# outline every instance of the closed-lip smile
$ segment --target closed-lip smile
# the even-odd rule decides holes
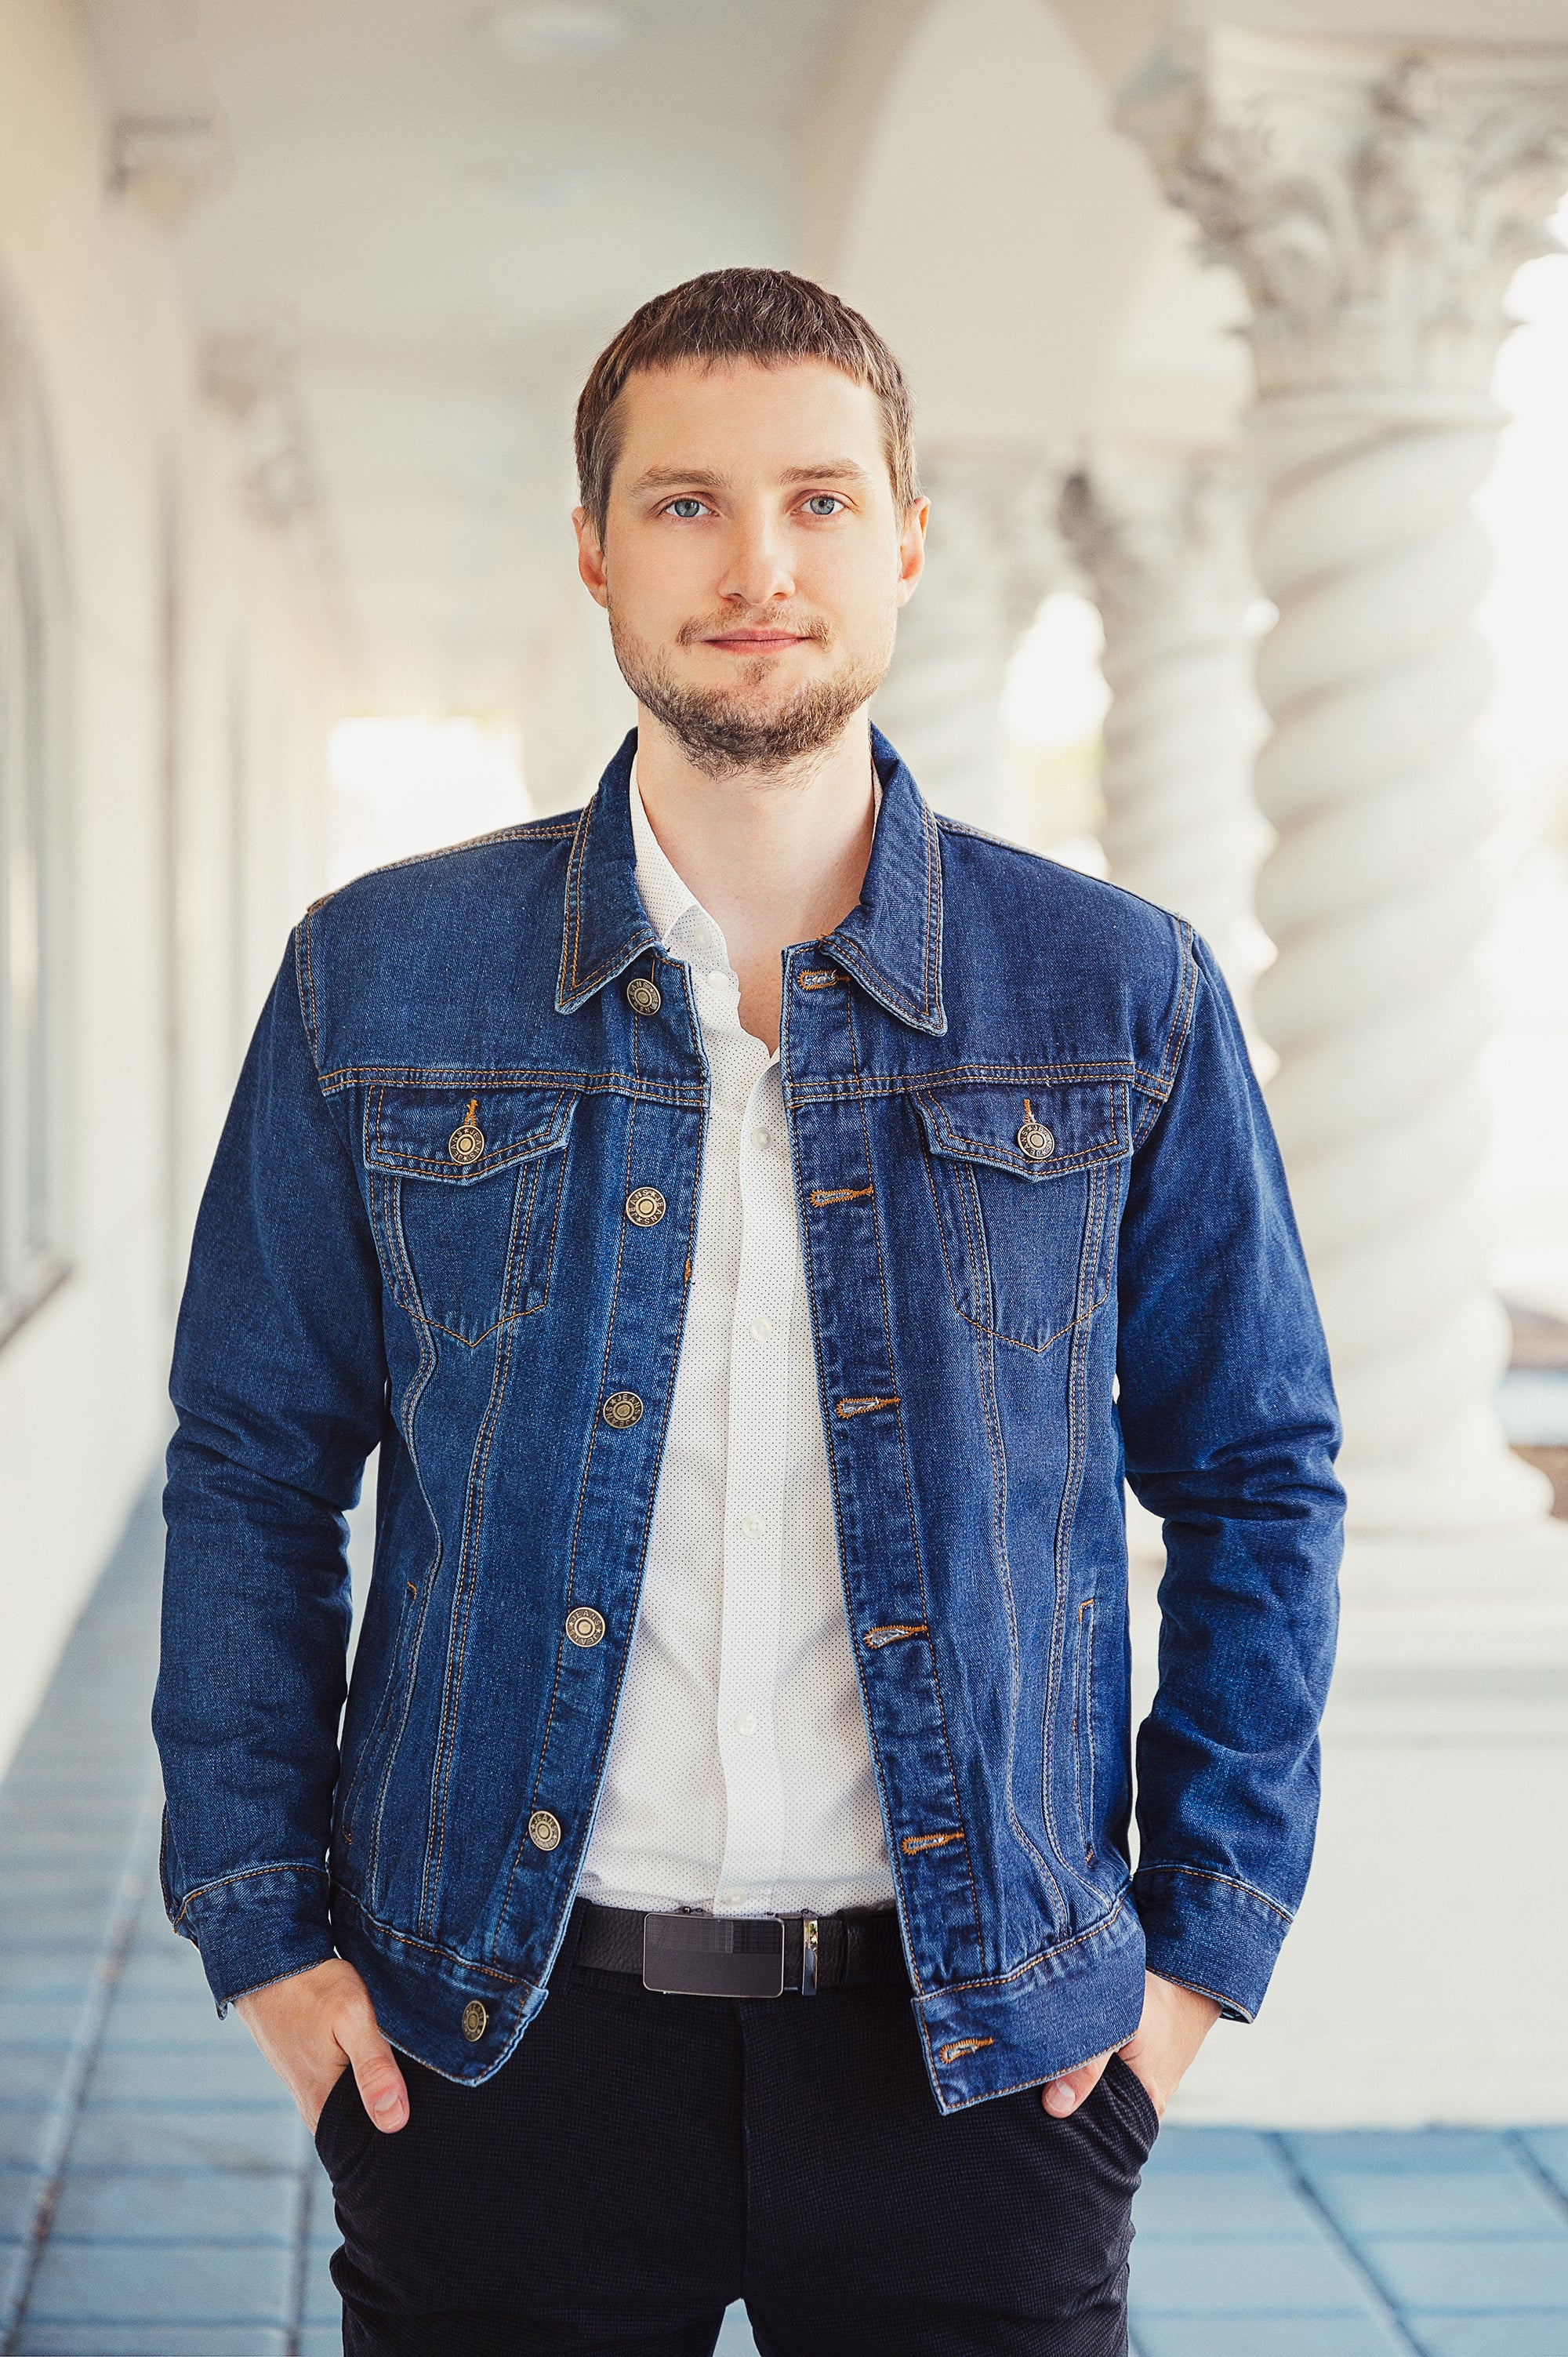
[[[738,630],[708,638],[704,642],[712,646],[747,651],[767,651],[778,650],[803,642],[805,635],[781,630]]]

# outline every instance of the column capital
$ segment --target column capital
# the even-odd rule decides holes
[[[1141,620],[1174,634],[1233,636],[1256,585],[1247,537],[1249,500],[1232,452],[1221,447],[1173,452],[1120,445],[1096,445],[1063,483],[1058,511],[1064,537],[1090,578],[1108,629],[1112,617]]]
[[[1568,48],[1454,47],[1296,38],[1220,25],[1189,44],[1155,52],[1122,92],[1118,125],[1147,148],[1169,199],[1197,217],[1210,256],[1238,269],[1253,304],[1249,332],[1263,398],[1331,391],[1423,396],[1436,406],[1485,403],[1496,351],[1508,326],[1500,298],[1520,263],[1558,247],[1545,225],[1568,178]]]

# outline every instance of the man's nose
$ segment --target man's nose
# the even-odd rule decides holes
[[[765,516],[737,520],[730,543],[725,571],[717,586],[719,595],[728,601],[760,608],[794,595],[795,584],[779,533],[773,520]]]

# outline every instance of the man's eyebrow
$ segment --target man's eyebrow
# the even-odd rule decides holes
[[[795,468],[785,470],[779,479],[785,483],[795,484],[810,481],[863,481],[870,479],[867,470],[851,458],[835,458],[809,468]]]
[[[634,493],[682,484],[712,490],[727,489],[727,479],[715,470],[700,468],[682,468],[669,466],[653,466],[645,470],[629,487]]]
[[[657,465],[645,469],[628,487],[633,494],[681,486],[716,490],[729,489],[729,479],[715,469]],[[854,482],[870,480],[868,470],[849,457],[838,457],[811,466],[784,469],[779,480],[789,485],[821,481]]]

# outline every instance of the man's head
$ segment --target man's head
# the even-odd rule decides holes
[[[596,362],[577,406],[576,449],[582,504],[576,513],[582,576],[607,611],[618,664],[641,705],[672,733],[693,765],[711,776],[791,770],[836,740],[881,681],[891,657],[897,613],[918,577],[926,508],[916,483],[909,396],[897,361],[863,317],[821,288],[784,272],[735,268],[696,278],[642,307]]]

